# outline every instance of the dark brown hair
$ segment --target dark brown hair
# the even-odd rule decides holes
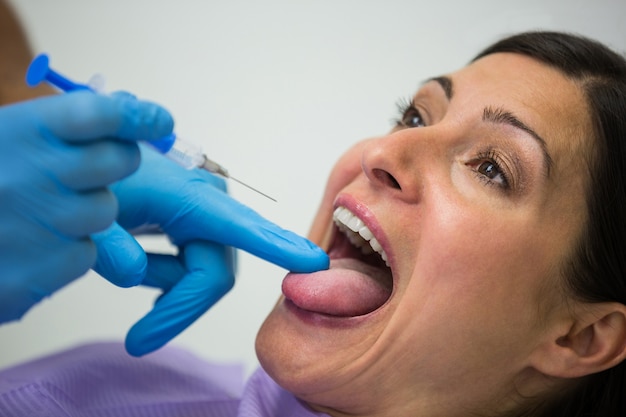
[[[586,197],[587,210],[589,218],[575,253],[569,264],[564,267],[563,274],[567,289],[578,299],[588,302],[618,302],[626,305],[626,59],[599,42],[578,35],[554,32],[528,32],[506,38],[486,48],[474,60],[493,53],[508,52],[526,55],[560,70],[567,77],[575,81],[584,93],[590,110],[595,137],[590,138],[593,150],[587,161],[590,175],[590,182]],[[532,411],[527,411],[525,416],[566,417],[626,417],[626,363],[623,362],[614,368],[582,378],[572,389],[553,400],[540,405]]]

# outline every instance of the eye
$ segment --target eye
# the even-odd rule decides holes
[[[499,167],[494,162],[488,161],[484,161],[478,166],[477,171],[484,175],[491,180],[496,180],[500,177],[502,177],[502,173],[500,171]]]
[[[472,164],[479,179],[485,182],[486,184],[496,186],[506,190],[510,189],[510,184],[508,176],[506,172],[502,167],[502,163],[499,161],[499,157],[494,151],[490,151],[483,155],[479,155]]]
[[[401,99],[397,104],[398,109],[400,117],[395,120],[395,124],[397,128],[407,128],[424,127],[425,125],[421,114],[414,104],[413,100]]]

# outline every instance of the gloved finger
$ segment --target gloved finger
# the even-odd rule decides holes
[[[139,166],[141,155],[138,147],[135,143],[113,140],[104,138],[100,141],[76,144],[60,143],[52,148],[44,155],[39,158],[43,166],[47,166],[51,173],[60,183],[73,190],[79,191],[108,186],[112,183],[126,177],[134,172]]]
[[[226,193],[228,190],[227,183],[224,178],[221,177],[216,174],[214,174],[203,169],[197,169],[195,173],[209,184],[213,186],[219,190]]]
[[[122,99],[135,100],[138,98],[133,93],[126,91],[121,90],[113,92],[108,95],[117,99]]]
[[[76,238],[84,237],[107,228],[116,218],[118,206],[117,198],[107,189],[103,188],[86,192],[76,192],[67,189],[49,180],[48,183],[35,186],[14,189],[5,196],[3,203],[7,205],[6,209],[13,212],[12,217],[23,218],[39,227],[45,227],[65,237]]]
[[[48,240],[23,242],[24,250],[4,240],[4,237],[0,237],[0,270],[2,274],[0,281],[0,322],[10,321],[20,319],[32,306],[82,275],[88,270],[95,260],[95,246],[89,239],[73,240],[54,238],[52,232],[47,232],[48,236],[43,236]],[[54,241],[54,247],[48,246]]]
[[[92,269],[115,285],[122,287],[130,287],[140,284],[146,275],[147,267],[147,257],[141,245],[127,231],[120,227],[117,223],[113,223],[110,227],[103,231],[92,235],[91,237],[97,248],[97,259],[95,264]]]
[[[144,224],[158,224],[177,246],[183,246],[191,240],[207,240],[242,249],[289,270],[297,272],[310,272],[327,268],[330,261],[325,252],[306,239],[292,232],[287,231],[272,223],[226,194],[223,190],[212,185],[213,177],[196,170],[186,170],[163,157],[146,146],[140,146],[142,153],[142,164],[136,173],[112,185],[111,189],[116,195],[120,204],[119,223],[128,230]]]
[[[330,261],[328,255],[319,247],[307,239],[288,230],[283,229],[275,224],[270,222],[253,212],[258,218],[255,223],[253,214],[246,218],[252,222],[247,225],[240,224],[238,230],[233,230],[232,243],[224,243],[227,245],[236,247],[293,272],[305,273],[328,269]]]
[[[185,329],[212,306],[233,287],[234,279],[231,249],[214,243],[197,241],[188,244],[181,255],[189,272],[169,291],[158,299],[153,309],[130,329],[126,338],[126,349],[132,356],[140,356],[153,351],[161,347]]]
[[[21,236],[17,240],[14,234],[8,237],[3,235],[0,239],[0,250],[2,254],[0,258],[0,271],[2,271],[2,282],[11,277],[32,277],[32,279],[19,279],[20,282],[36,282],[42,293],[51,293],[89,270],[96,261],[96,246],[89,237],[70,239],[60,236],[56,232],[43,228],[36,229],[22,221],[17,221],[17,226],[21,231]],[[65,275],[68,280],[63,280]]]
[[[181,255],[176,255],[178,256],[163,254],[147,253],[148,259],[148,268],[145,279],[140,283],[143,286],[151,287],[160,289],[167,293],[176,283],[180,281],[187,272],[185,265],[181,261]],[[237,251],[231,250],[233,276],[237,271]]]
[[[250,208],[240,203],[221,191],[207,186],[194,200],[190,205],[192,212],[188,219],[183,220],[194,225],[192,232],[197,233],[196,237],[214,241],[243,250],[293,272],[311,272],[329,268],[329,258],[323,250],[308,240],[269,221]],[[174,239],[174,244],[179,243]]]
[[[171,134],[173,127],[173,120],[170,114],[162,107],[154,103],[138,100],[134,96],[121,94],[108,96],[97,94],[87,91],[77,91],[71,93],[34,100],[28,103],[35,106],[43,126],[47,128],[47,134],[70,141],[81,141],[97,139],[104,137],[114,137],[131,140],[151,140],[158,139]]]
[[[176,256],[172,255],[148,253],[148,266],[146,275],[141,285],[160,289],[165,292],[169,292],[173,286],[181,280],[188,272],[179,255]]]

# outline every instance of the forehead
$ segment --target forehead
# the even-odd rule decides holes
[[[504,108],[517,116],[545,140],[547,150],[554,163],[555,175],[568,177],[575,173],[580,173],[582,165],[586,164],[585,157],[592,149],[594,140],[591,119],[584,93],[578,84],[564,75],[558,70],[527,56],[510,53],[498,53],[484,57],[449,75],[452,82],[452,100],[449,107],[464,112],[468,109],[482,109],[487,106]]]

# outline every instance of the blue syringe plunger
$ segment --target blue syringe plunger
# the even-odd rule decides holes
[[[66,92],[78,90],[93,90],[88,85],[75,83],[50,68],[49,63],[49,57],[45,54],[40,54],[32,61],[28,68],[26,75],[26,84],[33,87],[45,81]]]

